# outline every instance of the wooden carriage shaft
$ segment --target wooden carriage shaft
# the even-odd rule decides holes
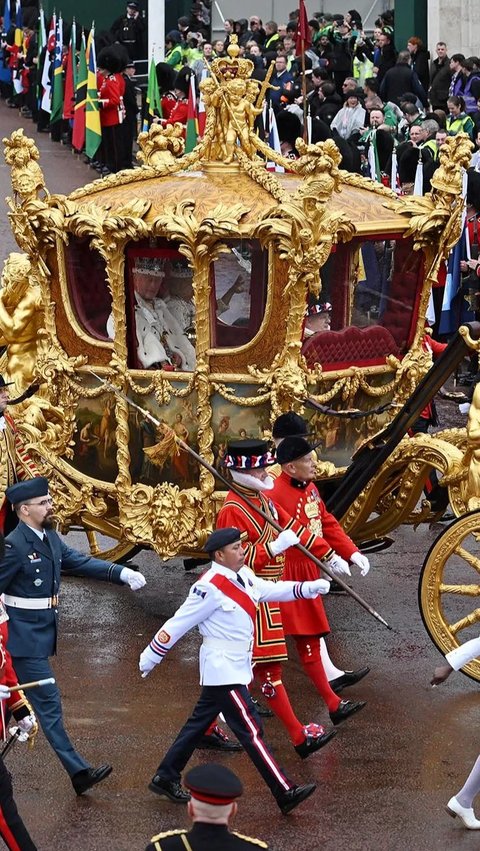
[[[246,504],[279,533],[285,530],[259,507],[249,500],[241,490],[237,488],[234,482],[230,482],[201,456],[177,436],[174,431],[170,430],[178,446],[193,457],[215,477],[224,484],[228,490],[232,490],[244,500]],[[317,558],[305,547],[300,543],[295,546],[333,580],[334,580],[371,615],[389,629],[393,629],[388,622],[355,591],[340,578],[332,573],[328,566]],[[165,424],[163,424],[148,411],[137,404],[129,397],[116,387],[105,380],[90,369],[90,373],[110,390],[144,415],[152,424],[165,429]]]

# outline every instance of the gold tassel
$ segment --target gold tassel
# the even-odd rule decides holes
[[[153,464],[161,468],[163,467],[167,460],[179,454],[179,450],[175,433],[171,428],[162,423],[163,433],[162,439],[158,443],[153,446],[144,448],[143,450]]]

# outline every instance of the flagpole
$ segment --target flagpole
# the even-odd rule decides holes
[[[307,109],[307,92],[306,83],[305,50],[305,42],[302,36],[301,42],[302,52],[301,60],[302,58],[302,85],[303,107],[303,137],[304,141],[308,143]]]

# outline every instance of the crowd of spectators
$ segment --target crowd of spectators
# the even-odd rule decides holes
[[[158,120],[186,122],[190,76],[194,74],[197,87],[216,57],[225,56],[232,34],[236,33],[241,54],[254,62],[253,76],[262,81],[274,62],[268,98],[275,113],[282,153],[295,158],[295,140],[303,135],[313,142],[334,138],[342,154],[342,167],[390,184],[393,170],[397,189],[412,193],[419,162],[422,166],[424,192],[438,162],[438,149],[447,136],[466,131],[479,150],[480,146],[480,59],[456,53],[449,57],[447,44],[439,41],[432,58],[419,37],[413,34],[403,46],[395,43],[394,12],[386,11],[375,22],[373,33],[365,33],[359,13],[354,8],[341,14],[315,13],[308,23],[309,33],[302,56],[297,50],[298,9],[291,11],[288,22],[263,21],[258,15],[223,22],[224,32],[222,39],[211,40],[210,0],[195,0],[188,15],[178,18],[177,28],[165,34],[165,61],[157,64],[157,77],[162,107]],[[126,151],[118,158],[100,159],[93,164],[103,174],[133,165],[132,147],[136,129],[140,129],[146,85],[138,86],[146,81],[146,24],[138,1],[128,0],[124,14],[113,21],[110,30],[96,34],[97,57],[104,63],[98,91],[112,88],[112,77],[118,77],[121,103],[115,114],[128,113],[129,132]],[[34,0],[22,3],[24,39],[20,49],[15,48],[14,27],[3,38],[3,64],[21,79],[22,86],[3,81],[1,93],[9,106],[21,110],[22,116],[36,121],[38,132],[50,132],[53,138],[70,144],[71,128],[65,119],[53,125],[39,103],[37,21],[38,11]],[[64,53],[68,48],[68,25],[64,22]],[[475,168],[480,157],[476,152],[473,162]]]

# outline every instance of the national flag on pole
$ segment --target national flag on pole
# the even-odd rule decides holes
[[[296,37],[296,55],[299,56],[303,53],[310,47],[312,43],[309,26],[308,25],[308,16],[304,1],[305,0],[300,0],[299,10],[299,14]]]
[[[87,83],[86,116],[85,149],[88,157],[93,158],[98,149],[101,142],[101,125],[98,98],[97,83],[97,69],[94,36],[94,28],[92,27],[87,42]]]
[[[420,147],[418,150],[418,158],[415,175],[414,186],[413,191],[413,195],[418,196],[423,196],[423,170],[422,151]]]
[[[268,115],[269,137],[269,147],[281,156],[281,149],[277,125],[274,111],[272,107],[269,107]],[[268,161],[266,165],[266,169],[273,172],[284,173],[284,167],[272,161]]]
[[[44,61],[41,78],[42,90],[41,108],[45,111],[51,113],[52,85],[50,77],[50,72],[52,63],[51,56],[55,49],[56,39],[56,15],[54,14],[51,20],[49,32],[46,47]]]
[[[75,150],[82,151],[85,144],[85,125],[86,109],[87,87],[87,68],[86,55],[85,36],[82,31],[82,36],[80,48],[75,97],[75,105],[73,122],[72,145]]]
[[[450,334],[457,330],[460,324],[463,298],[461,291],[461,279],[460,262],[464,252],[465,242],[465,230],[460,239],[450,253],[448,260],[447,274],[443,298],[441,315],[439,329],[439,334]]]
[[[199,137],[203,138],[205,130],[206,122],[206,115],[205,104],[202,95],[202,91],[200,87],[200,91],[198,105],[198,127]],[[208,76],[208,71],[205,67],[202,71],[201,82]]]
[[[39,12],[37,32],[37,69],[41,69],[41,54],[46,45],[47,40],[46,31],[45,18],[43,8],[41,5]],[[37,74],[37,97],[38,105],[40,105],[42,94],[42,85],[41,74]]]
[[[72,120],[74,116],[76,85],[76,25],[74,20],[71,29],[71,33],[65,71],[64,100],[63,105],[63,118],[67,120]]]
[[[3,47],[0,51],[0,82],[5,83],[11,82],[12,76],[11,69],[8,67],[6,59],[7,53]],[[7,34],[11,26],[10,0],[5,0],[3,15],[3,32]]]
[[[376,130],[374,129],[371,134],[369,142],[368,153],[368,161],[371,180],[381,183],[381,172],[378,155],[376,135]]]
[[[152,56],[150,64],[147,91],[146,98],[145,113],[142,128],[144,132],[148,130],[155,116],[162,117],[162,111],[161,102],[156,72],[156,68],[153,56]]]
[[[185,146],[185,154],[190,153],[195,147],[197,143],[198,133],[198,126],[195,82],[196,76],[192,71],[190,78],[187,112],[186,137]]]
[[[12,24],[11,19],[10,0],[5,0],[3,16],[3,32],[7,34],[10,29]]]
[[[22,12],[20,0],[16,0],[16,6],[15,29],[15,46],[21,47],[23,43],[23,33]]]
[[[51,114],[50,122],[53,123],[61,120],[63,111],[64,91],[63,49],[63,22],[61,16],[59,16],[56,27],[54,59],[53,64],[53,76],[52,91]]]

